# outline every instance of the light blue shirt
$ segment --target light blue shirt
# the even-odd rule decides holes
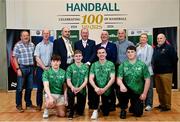
[[[150,75],[153,75],[152,65],[151,64],[153,52],[153,49],[151,45],[147,44],[143,47],[142,48],[140,44],[137,48],[137,58],[143,62],[148,66],[148,69],[150,73]]]
[[[43,40],[42,42],[41,40],[41,42],[37,44],[35,49],[34,56],[38,56],[44,64],[46,66],[50,66],[50,63],[53,50],[53,43],[52,43],[49,41],[46,45]]]
[[[127,60],[126,51],[127,47],[131,45],[135,46],[134,45],[132,42],[131,42],[127,40],[123,40],[125,41],[117,41],[115,42],[117,49],[118,52],[116,53],[118,54],[117,59],[117,63],[120,64]]]

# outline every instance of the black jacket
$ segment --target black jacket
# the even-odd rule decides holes
[[[93,63],[94,59],[95,61],[96,54],[95,41],[93,40],[88,39],[87,42],[87,44],[85,48],[84,47],[82,43],[82,40],[80,40],[76,42],[75,42],[74,46],[74,50],[81,50],[83,54],[83,57],[82,62],[84,63],[88,62]]]
[[[114,63],[115,65],[117,58],[117,48],[115,44],[111,42],[108,42],[106,48],[106,52],[107,54],[106,59]],[[97,45],[96,46],[96,53],[97,51],[97,50],[100,46],[101,48],[101,43]],[[96,56],[97,61],[98,59],[98,57]]]
[[[178,59],[177,54],[174,48],[169,44],[164,43],[164,44],[159,47],[157,46],[155,47],[152,60],[153,68],[153,70],[155,74],[159,74],[172,73],[174,69],[177,65],[177,63]]]
[[[61,58],[61,63],[60,67],[65,70],[66,70],[68,65],[67,64],[67,50],[65,44],[65,43],[62,37],[56,40],[54,40],[53,47],[53,54],[59,55]]]

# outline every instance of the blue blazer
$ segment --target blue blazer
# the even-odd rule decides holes
[[[106,59],[114,63],[115,65],[117,58],[117,48],[115,44],[111,42],[108,42],[106,48],[106,50],[107,54]],[[97,45],[96,46],[96,51],[100,46],[101,48],[101,43]],[[98,61],[98,56],[97,59]]]
[[[60,67],[65,70],[66,70],[68,65],[67,64],[67,50],[65,44],[65,43],[62,37],[61,38],[54,40],[53,45],[53,54],[59,55],[61,58],[61,63]]]
[[[95,41],[93,40],[88,39],[87,42],[87,44],[85,48],[84,47],[82,43],[82,40],[80,40],[76,42],[75,41],[74,48],[75,50],[79,50],[82,51],[83,57],[82,62],[84,63],[88,62],[92,63],[95,59],[96,54]]]

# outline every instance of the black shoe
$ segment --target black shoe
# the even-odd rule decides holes
[[[122,119],[126,119],[126,111],[125,110],[121,110],[120,117]]]
[[[73,119],[73,113],[70,112],[68,116],[68,119],[71,120]]]
[[[19,113],[20,113],[24,112],[23,108],[21,107],[23,106],[20,106],[16,107],[16,108]]]
[[[172,110],[169,108],[162,108],[161,107],[160,112],[164,112]]]
[[[37,111],[41,111],[42,109],[42,107],[41,106],[37,106],[36,109]]]
[[[36,109],[36,106],[32,105],[28,106],[26,106],[26,110],[32,110]]]
[[[162,107],[163,106],[159,105],[154,108],[158,109],[161,109]]]

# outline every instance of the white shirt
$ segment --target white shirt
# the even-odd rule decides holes
[[[69,40],[62,37],[65,43],[65,44],[67,51],[67,64],[71,64],[73,61],[73,57],[74,53],[71,45]]]
[[[62,37],[65,43],[65,44],[67,51],[67,57],[71,57],[75,54],[74,53],[72,49],[72,45],[71,47],[70,41],[65,38]]]
[[[102,47],[106,48],[108,41],[105,43],[101,43],[101,47]]]
[[[87,44],[87,40],[82,40],[83,47],[85,48]]]

